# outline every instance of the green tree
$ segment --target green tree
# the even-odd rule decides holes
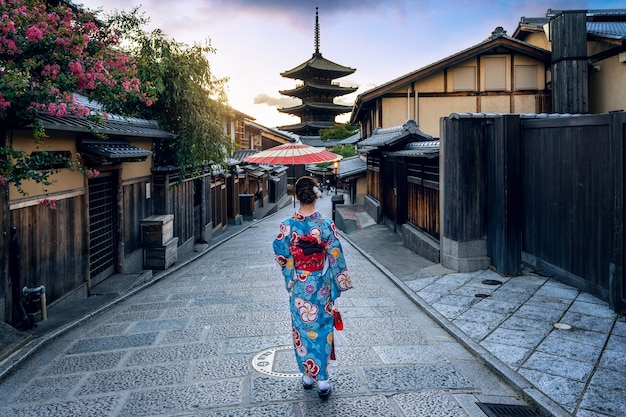
[[[158,120],[160,127],[177,135],[178,140],[158,143],[156,147],[155,163],[159,165],[189,166],[197,167],[210,162],[221,163],[232,150],[232,141],[223,131],[223,117],[227,108],[225,88],[226,78],[216,78],[212,73],[207,56],[216,52],[208,39],[204,42],[192,45],[176,42],[157,29],[149,33],[142,29],[149,20],[136,8],[128,13],[116,12],[106,20],[108,26],[118,29],[125,37],[126,52],[136,58],[139,78],[151,83],[155,91],[156,100],[153,106],[146,108],[130,101],[106,104],[111,108],[141,117]]]
[[[331,127],[323,129],[320,129],[319,133],[322,140],[339,139],[344,139],[354,135],[359,131],[359,127],[357,125],[349,124],[337,124]]]

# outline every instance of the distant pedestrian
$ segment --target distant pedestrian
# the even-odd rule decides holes
[[[332,389],[329,381],[328,368],[331,352],[334,348],[333,339],[333,305],[342,292],[352,288],[341,244],[333,221],[315,209],[316,200],[321,197],[321,192],[314,180],[309,177],[302,177],[295,183],[295,193],[299,203],[299,209],[289,218],[282,222],[279,233],[273,243],[276,260],[281,267],[288,293],[289,291],[293,341],[296,359],[300,370],[303,374],[302,381],[304,389],[312,389],[316,380],[320,399],[326,399],[330,394]]]

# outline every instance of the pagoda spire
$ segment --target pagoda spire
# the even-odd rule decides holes
[[[315,34],[314,32],[315,38],[315,54],[319,56],[320,40],[320,33],[319,22],[318,11],[318,7],[316,7],[315,28]]]

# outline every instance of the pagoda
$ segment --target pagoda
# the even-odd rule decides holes
[[[279,129],[291,132],[303,136],[318,136],[320,129],[335,126],[335,116],[351,112],[351,106],[342,105],[334,103],[334,98],[357,91],[357,87],[343,87],[332,80],[354,73],[356,69],[340,65],[324,58],[320,52],[318,8],[316,6],[315,37],[315,51],[310,59],[290,70],[281,73],[282,77],[303,81],[293,89],[279,91],[281,94],[301,99],[302,103],[296,106],[279,109],[280,112],[294,115],[300,117],[301,122],[297,124],[278,127]]]

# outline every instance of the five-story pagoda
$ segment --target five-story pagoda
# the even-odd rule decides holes
[[[334,126],[336,116],[350,112],[352,107],[335,103],[333,98],[355,92],[357,87],[343,87],[332,81],[353,73],[357,70],[337,64],[324,58],[319,50],[319,29],[318,8],[316,8],[315,37],[315,51],[309,60],[288,71],[283,72],[280,76],[303,81],[296,88],[289,90],[280,90],[281,94],[301,99],[302,103],[296,106],[279,109],[280,112],[291,114],[300,117],[301,123],[277,127],[282,130],[289,131],[302,136],[318,136],[320,129]]]

